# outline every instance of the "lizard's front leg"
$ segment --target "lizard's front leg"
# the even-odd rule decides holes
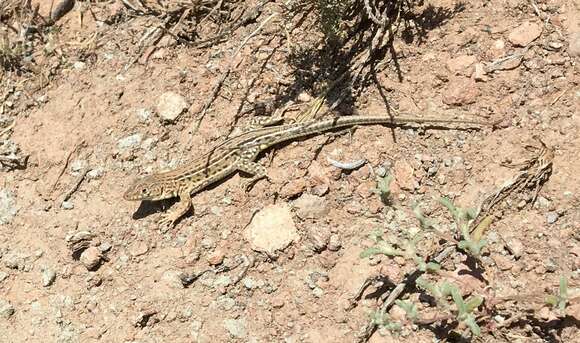
[[[162,219],[159,221],[160,225],[165,226],[173,227],[177,221],[184,215],[186,214],[188,210],[192,207],[190,189],[183,189],[178,195],[180,200],[168,212],[162,215]]]
[[[237,162],[236,168],[239,170],[252,176],[250,180],[243,182],[241,186],[246,192],[250,190],[257,181],[264,178],[267,178],[266,168],[260,164],[246,159],[242,159]]]

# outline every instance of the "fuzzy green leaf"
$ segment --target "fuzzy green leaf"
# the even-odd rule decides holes
[[[395,303],[405,311],[408,318],[412,320],[414,320],[417,318],[418,314],[416,305],[412,302],[410,301],[396,300]]]

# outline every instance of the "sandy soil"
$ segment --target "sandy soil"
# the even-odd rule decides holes
[[[525,145],[539,146],[538,137],[554,151],[553,171],[532,206],[520,198],[507,199],[484,235],[488,242],[478,262],[478,274],[464,252],[454,251],[442,268],[460,284],[464,295],[484,293],[486,300],[517,295],[543,296],[556,293],[561,275],[567,278],[571,290],[579,284],[580,110],[580,1],[538,1],[536,8],[525,1],[456,1],[429,1],[416,12],[442,18],[432,26],[425,25],[423,36],[400,35],[393,43],[397,58],[385,58],[386,64],[360,94],[351,94],[352,103],[339,109],[340,114],[388,114],[388,110],[423,117],[502,122],[496,130],[472,131],[362,127],[350,134],[323,135],[280,146],[261,158],[271,179],[259,181],[248,194],[239,188],[245,177],[238,174],[193,197],[194,210],[169,231],[157,225],[161,215],[174,201],[146,204],[124,201],[121,195],[135,178],[186,163],[250,124],[252,116],[294,103],[302,110],[316,94],[307,87],[309,78],[322,78],[316,69],[292,58],[291,50],[318,51],[322,37],[311,13],[287,42],[280,2],[267,4],[255,19],[236,29],[229,38],[205,48],[182,44],[165,35],[155,50],[137,49],[148,29],[159,23],[155,16],[136,13],[121,2],[79,3],[52,27],[27,72],[5,71],[0,86],[1,116],[16,125],[0,137],[19,145],[19,155],[29,156],[24,167],[2,166],[0,191],[0,342],[322,342],[353,342],[368,323],[386,289],[374,282],[352,308],[351,299],[367,278],[383,275],[396,284],[417,267],[409,260],[384,256],[361,258],[359,254],[374,243],[368,236],[379,229],[387,240],[400,241],[420,226],[412,211],[416,204],[445,230],[451,230],[450,215],[435,199],[444,195],[463,207],[473,207],[518,172],[504,162],[519,162],[532,155]],[[474,342],[579,342],[579,305],[576,299],[560,314],[540,303],[509,303],[479,321],[483,333]],[[467,332],[453,320],[426,325],[404,322],[399,333],[381,328],[371,336],[370,342],[426,342],[458,340],[450,331]],[[267,239],[279,240],[284,230],[296,230],[285,248],[269,254],[259,250],[248,233],[257,215],[269,208],[286,211]],[[172,123],[160,117],[160,96],[171,91],[186,101],[185,109]],[[385,205],[375,191],[381,169],[393,175],[389,205]],[[196,131],[195,124],[217,81],[230,66],[232,70]],[[430,234],[419,245],[421,256],[431,256],[441,248],[443,240]],[[415,289],[403,297],[421,303],[420,314],[438,313]],[[353,171],[339,170],[327,158],[345,162],[365,159],[368,163]],[[392,319],[403,318],[397,305],[389,311]],[[203,29],[213,33],[217,24],[209,19]],[[47,15],[50,2],[41,2],[40,13]],[[271,14],[279,13],[251,36]],[[247,36],[247,42],[237,55],[236,50]],[[482,72],[491,65],[498,67],[494,72]]]

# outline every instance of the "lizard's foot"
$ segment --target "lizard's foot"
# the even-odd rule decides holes
[[[159,221],[159,225],[167,229],[172,229],[175,225],[180,216],[176,216],[176,214],[174,213],[164,213]]]
[[[247,193],[248,192],[254,187],[257,182],[258,181],[262,179],[267,179],[269,178],[265,175],[260,175],[262,176],[253,177],[249,180],[242,182],[241,185],[242,190]]]

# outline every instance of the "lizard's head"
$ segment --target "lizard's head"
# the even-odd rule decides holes
[[[130,186],[124,194],[123,197],[125,200],[132,201],[148,200],[151,201],[161,200],[169,198],[173,196],[172,192],[168,192],[168,187],[164,187],[163,183],[160,182],[152,177],[148,176],[137,180]]]

